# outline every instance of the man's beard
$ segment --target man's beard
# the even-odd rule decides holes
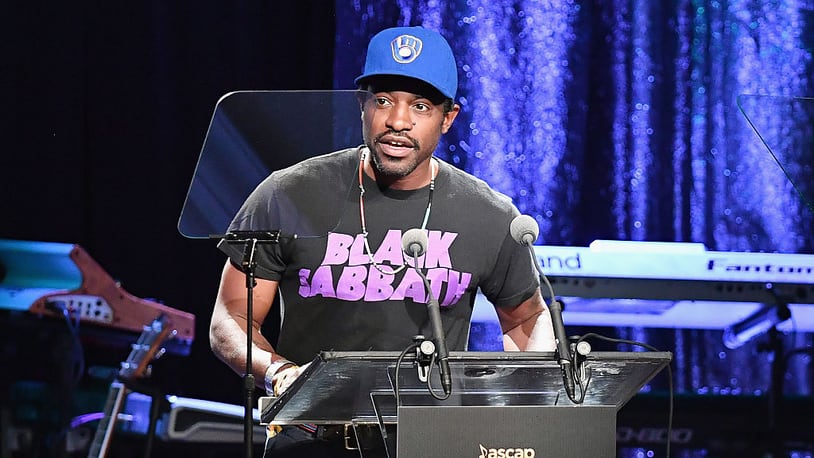
[[[415,170],[418,164],[415,156],[413,156],[397,159],[388,158],[384,162],[377,151],[371,148],[372,163],[377,173],[384,177],[401,178],[408,176],[411,172]]]

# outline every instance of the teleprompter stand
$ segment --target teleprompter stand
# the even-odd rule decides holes
[[[261,423],[284,425],[307,423],[322,425],[345,425],[348,429],[372,428],[381,432],[381,447],[359,450],[360,456],[393,458],[471,456],[507,456],[564,457],[615,457],[616,412],[671,360],[670,352],[597,352],[589,354],[581,368],[589,381],[584,403],[574,405],[564,393],[560,367],[552,352],[451,352],[449,359],[453,383],[452,395],[443,402],[433,398],[419,379],[412,360],[403,361],[398,372],[399,398],[394,397],[398,352],[324,352],[317,356],[307,369],[280,398],[261,398]],[[397,425],[395,439],[391,431]],[[436,376],[434,387],[440,386]]]
[[[251,329],[251,317],[253,317],[253,291],[256,284],[255,272],[256,266],[255,254],[259,244],[274,244],[279,243],[279,231],[234,231],[222,236],[213,236],[229,244],[243,245],[243,257],[241,266],[246,278],[247,300],[247,327]],[[252,448],[254,443],[253,434],[253,405],[255,381],[252,371],[252,350],[253,346],[252,339],[252,332],[248,331],[246,335],[246,358],[245,371],[243,376],[244,384],[244,458],[252,458],[253,452]]]

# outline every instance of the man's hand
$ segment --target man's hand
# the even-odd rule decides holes
[[[276,396],[280,396],[299,376],[310,364],[309,363],[302,366],[292,365],[282,368],[272,377],[273,395]]]

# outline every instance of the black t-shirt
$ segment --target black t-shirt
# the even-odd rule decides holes
[[[299,364],[310,361],[320,351],[403,350],[417,333],[432,337],[426,306],[428,300],[423,281],[413,267],[413,260],[402,253],[401,238],[405,230],[421,227],[429,200],[429,187],[412,191],[382,189],[364,173],[364,204],[369,252],[362,237],[358,178],[359,148],[352,148],[309,159],[289,168],[272,173],[248,198],[230,226],[230,230],[280,230],[283,235],[282,243],[258,245],[256,277],[279,281],[283,319],[276,351]],[[440,160],[426,232],[429,240],[426,254],[419,258],[419,265],[429,280],[434,297],[438,299],[449,350],[464,350],[467,342],[470,317],[478,287],[496,307],[513,306],[530,297],[539,284],[529,251],[512,240],[508,227],[518,211],[506,196],[491,190],[486,183]],[[243,256],[242,247],[221,243],[221,247],[238,266]],[[393,274],[388,273],[406,262],[411,266]]]

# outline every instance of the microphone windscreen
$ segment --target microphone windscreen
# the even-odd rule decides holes
[[[537,238],[539,234],[539,227],[536,221],[531,216],[525,215],[519,215],[513,219],[510,225],[510,233],[513,239],[518,243],[522,245],[531,245]]]
[[[404,252],[410,256],[418,257],[424,254],[428,244],[428,237],[424,230],[414,228],[406,231],[402,237],[402,248]]]

